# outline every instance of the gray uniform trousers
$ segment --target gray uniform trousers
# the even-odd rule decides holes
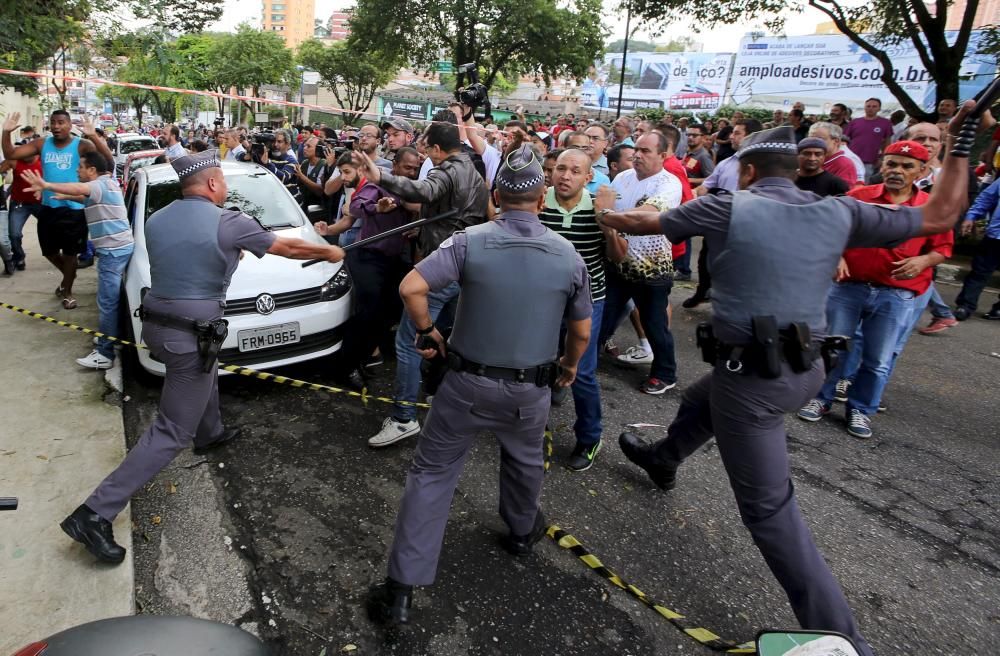
[[[864,656],[872,656],[870,648],[861,636],[843,593],[814,541],[797,504],[790,475],[784,415],[801,407],[816,395],[825,378],[822,360],[817,360],[810,372],[796,374],[783,362],[783,375],[775,380],[730,373],[721,365],[685,390],[677,416],[668,429],[668,437],[656,443],[656,459],[665,463],[680,463],[702,446],[714,435],[743,521],[772,572],[785,591],[798,620],[804,629],[830,630],[849,635],[860,647]]]
[[[501,450],[499,512],[513,534],[530,534],[537,514],[544,475],[543,438],[551,397],[550,389],[532,384],[502,381],[449,370],[438,390],[420,436],[408,475],[395,528],[395,535],[389,559],[388,575],[397,582],[412,585],[430,585],[434,581],[453,494],[474,438],[482,431],[491,431],[497,436]]]
[[[197,337],[191,333],[149,322],[143,324],[143,337],[154,356],[165,364],[166,372],[157,416],[124,460],[96,489],[85,503],[92,511],[112,522],[136,492],[172,461],[181,450],[210,443],[221,436],[223,429],[219,407],[217,368],[208,374],[202,371],[202,359],[198,352]],[[178,302],[172,311],[182,315],[183,306]],[[162,312],[167,311],[150,303],[148,307]]]

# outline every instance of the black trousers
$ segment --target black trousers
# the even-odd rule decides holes
[[[703,238],[697,265],[698,277],[698,282],[694,297],[703,298],[707,296],[711,287],[711,277],[708,265],[708,249],[707,240]]]
[[[964,281],[962,289],[956,300],[956,306],[968,309],[971,313],[976,310],[979,298],[994,271],[1000,268],[1000,239],[992,239],[985,236],[978,246],[977,252],[972,261],[971,268]],[[1000,304],[1000,296],[997,303]]]
[[[398,290],[400,282],[410,268],[397,256],[388,256],[377,250],[363,248],[348,251],[347,264],[353,280],[354,302],[355,311],[347,325],[345,339],[338,359],[341,370],[347,372],[359,367],[381,342],[401,313],[402,305]]]

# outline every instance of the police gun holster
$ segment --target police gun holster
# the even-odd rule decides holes
[[[223,344],[228,334],[228,321],[224,319],[208,320],[200,320],[151,311],[140,305],[135,314],[141,321],[154,323],[194,334],[197,339],[198,351],[203,361],[203,373],[211,373],[217,366],[217,360]]]

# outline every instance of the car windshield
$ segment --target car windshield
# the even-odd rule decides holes
[[[228,194],[224,207],[236,207],[257,220],[264,228],[281,227],[299,227],[305,223],[301,209],[294,202],[281,188],[280,182],[270,173],[252,175],[227,175]],[[175,200],[181,197],[179,180],[170,180],[165,182],[149,185],[146,192],[146,217]]]
[[[120,153],[123,154],[127,154],[144,150],[156,149],[157,145],[155,141],[151,139],[135,139],[133,140],[121,140],[119,145]]]
[[[137,170],[151,165],[155,162],[157,158],[155,155],[151,157],[142,157],[133,159],[130,164],[129,167],[130,172],[133,172]]]

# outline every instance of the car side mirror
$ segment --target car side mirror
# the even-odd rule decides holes
[[[761,631],[757,637],[756,644],[758,656],[860,656],[858,649],[848,637],[838,633],[821,631],[769,631]]]

